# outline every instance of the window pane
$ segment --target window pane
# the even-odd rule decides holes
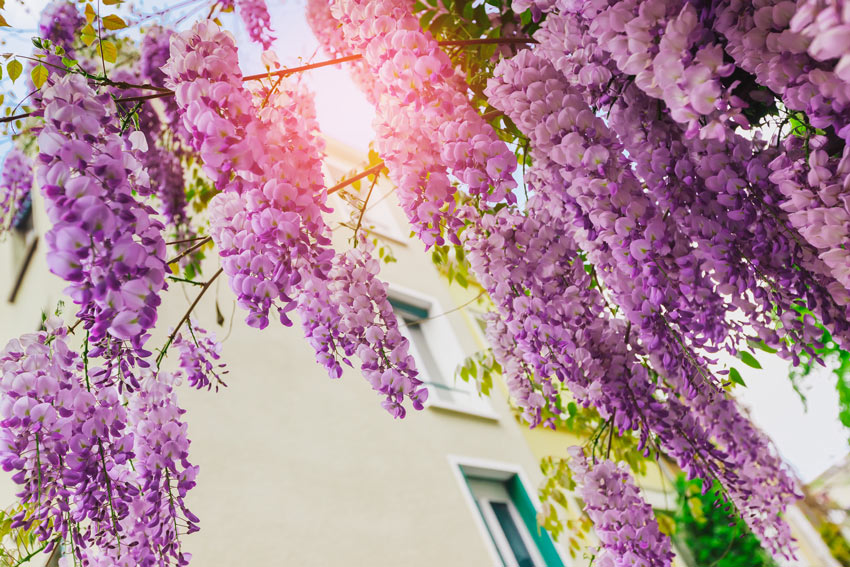
[[[491,501],[490,505],[517,561],[517,567],[535,567],[533,561],[510,512],[507,503],[501,502]]]
[[[438,390],[438,396],[446,399],[451,397],[451,391],[448,387],[444,386],[445,382],[441,375],[437,364],[420,323],[415,320],[403,317],[406,329],[415,350],[417,364],[421,365],[421,369],[428,380],[435,384]]]

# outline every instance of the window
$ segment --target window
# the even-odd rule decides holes
[[[480,396],[474,385],[455,378],[455,370],[465,357],[456,339],[451,326],[447,319],[441,316],[443,309],[432,309],[433,301],[395,290],[390,293],[390,301],[399,320],[400,330],[410,343],[410,353],[414,357],[421,379],[429,389],[429,405],[445,409],[468,413],[491,419],[497,419],[488,401]]]
[[[502,567],[563,567],[564,563],[549,534],[537,525],[535,507],[519,474],[510,470],[455,463],[463,479],[467,495],[471,498],[478,521],[486,535],[488,546]]]
[[[12,268],[9,273],[15,274],[14,279],[11,283],[11,289],[8,299],[9,303],[14,302],[21,287],[25,275],[34,255],[38,242],[32,218],[32,195],[29,191],[20,203],[20,207],[11,220],[10,238],[12,250]]]

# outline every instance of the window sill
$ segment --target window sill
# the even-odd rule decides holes
[[[455,402],[429,398],[426,408],[441,412],[446,412],[464,415],[482,419],[487,421],[498,422],[499,417],[492,409]]]

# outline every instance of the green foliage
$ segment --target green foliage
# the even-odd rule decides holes
[[[813,345],[802,353],[802,360],[799,366],[791,368],[788,375],[791,382],[804,404],[806,400],[803,390],[803,383],[811,374],[816,364],[829,366],[836,377],[836,389],[839,400],[839,418],[843,426],[850,431],[850,353],[841,349],[828,332],[821,324],[816,325],[822,330],[820,345]],[[801,318],[807,316],[811,312],[798,306]]]
[[[493,377],[497,374],[501,373],[501,368],[495,358],[491,349],[487,349],[475,353],[464,360],[458,367],[455,372],[455,378],[459,378],[464,381],[474,383],[481,395],[489,396],[492,390],[493,382]]]
[[[830,522],[825,521],[821,523],[818,531],[824,541],[827,545],[832,555],[839,563],[843,567],[850,567],[850,545],[841,533],[839,526]]]
[[[750,533],[745,523],[741,519],[730,517],[730,505],[719,499],[719,491],[716,487],[702,495],[700,480],[686,481],[683,475],[676,480],[676,488],[679,495],[679,508],[676,515],[676,531],[678,538],[690,551],[697,567],[776,567],[776,563],[762,548],[757,538]]]
[[[35,532],[35,525],[30,531],[12,527],[13,517],[24,509],[19,505],[6,510],[0,510],[0,567],[17,567],[23,565],[45,565],[45,556],[41,553],[47,544],[39,541]]]

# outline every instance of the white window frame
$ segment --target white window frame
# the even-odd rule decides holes
[[[476,501],[467,484],[466,476],[470,474],[475,477],[500,481],[508,481],[513,475],[517,476],[522,487],[528,496],[537,512],[541,511],[541,504],[533,487],[525,473],[523,468],[516,464],[472,457],[449,454],[447,459],[457,482],[464,499],[489,553],[494,567],[504,567],[499,550],[495,544]],[[558,542],[553,541],[554,547],[564,566],[570,566],[567,556]],[[533,553],[539,554],[536,544],[532,543]],[[527,531],[527,528],[520,518],[519,526]],[[515,509],[512,502],[510,507]]]
[[[491,505],[495,499],[484,497],[478,499],[479,508],[491,535],[502,558],[511,558],[517,560]],[[508,498],[506,502],[511,517],[519,532],[521,538],[531,556],[533,567],[546,567],[543,559],[524,522],[520,516],[512,500]]]
[[[471,415],[490,420],[498,421],[498,417],[488,399],[480,394],[474,384],[455,379],[455,369],[466,357],[459,343],[457,335],[449,319],[440,315],[447,312],[435,298],[390,282],[388,294],[391,299],[426,311],[430,319],[419,324],[440,373],[438,377],[428,376],[423,364],[417,366],[421,379],[425,382],[444,385],[459,393],[466,394],[462,400],[448,400],[440,396],[438,387],[428,384],[429,395],[426,406]],[[399,318],[399,324],[402,332],[410,342],[410,353],[419,360],[423,358],[417,354],[415,342],[408,337],[404,322]]]

